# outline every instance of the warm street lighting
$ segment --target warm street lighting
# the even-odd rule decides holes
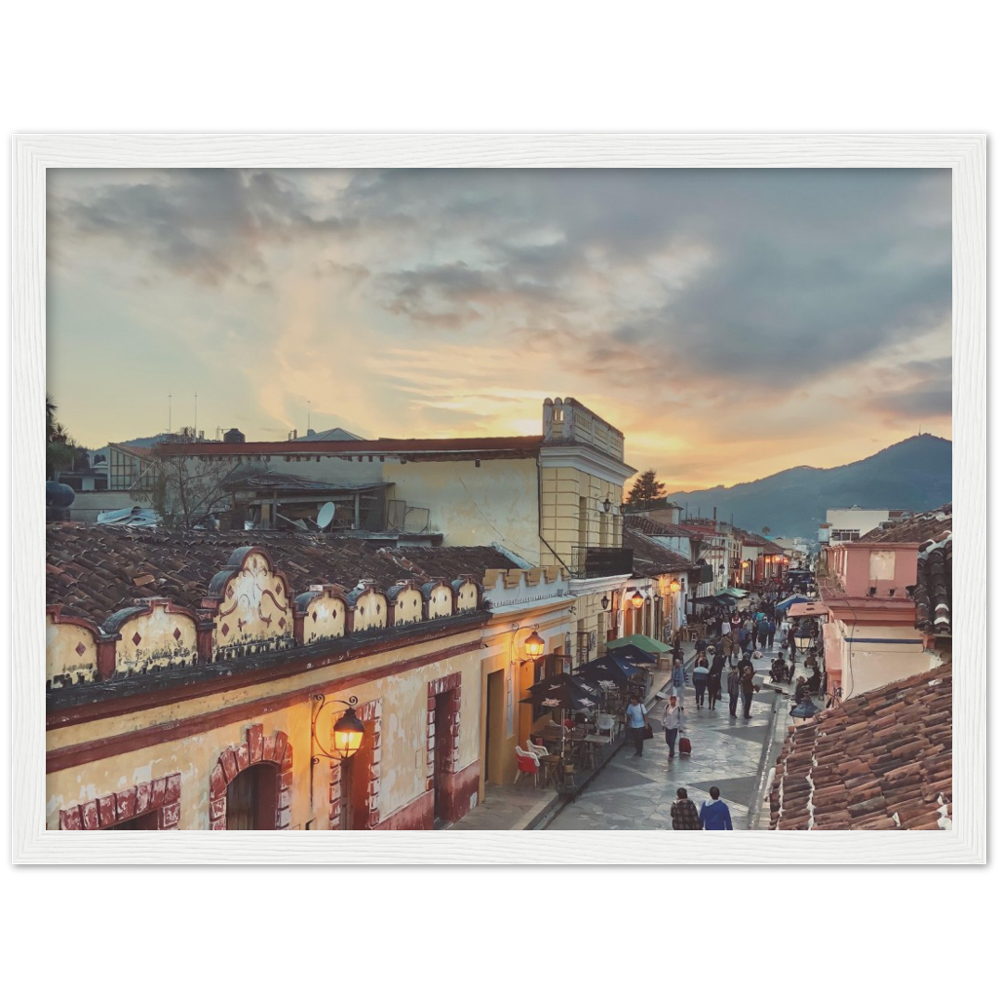
[[[341,759],[347,759],[354,755],[361,747],[365,733],[364,725],[357,717],[353,708],[349,707],[334,726],[334,749]]]
[[[525,651],[530,659],[535,659],[541,656],[544,652],[545,642],[534,629],[531,634],[525,641],[524,645]]]
[[[637,589],[630,599],[632,604],[633,608],[638,609],[642,608],[645,600],[642,594]]]
[[[670,584],[670,591],[675,594],[681,590],[681,583],[677,580],[673,580]]]
[[[321,757],[333,760],[346,760],[355,755],[363,744],[365,733],[364,724],[356,717],[355,708],[358,700],[355,695],[346,701],[331,698],[330,704],[339,704],[347,706],[345,712],[333,727],[333,753],[326,751],[317,734],[317,724],[321,713],[327,702],[326,695],[318,694],[313,697],[316,704],[313,713],[312,724],[313,764],[318,764]]]

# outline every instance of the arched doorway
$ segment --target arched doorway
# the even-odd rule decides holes
[[[226,830],[277,830],[277,810],[279,779],[279,769],[272,763],[258,763],[243,770],[229,783],[226,796]]]

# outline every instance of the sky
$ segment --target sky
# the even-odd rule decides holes
[[[70,434],[90,448],[196,423],[207,435],[238,426],[250,440],[284,440],[290,430],[345,428],[364,437],[432,437],[540,434],[543,399],[572,396],[625,432],[628,464],[655,470],[671,492],[756,479],[796,465],[830,467],[857,460],[920,431],[951,438],[951,184],[948,170],[168,170],[48,170],[47,387]]]

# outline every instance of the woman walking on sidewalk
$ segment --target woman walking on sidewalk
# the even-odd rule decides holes
[[[704,706],[704,697],[707,686],[710,669],[708,658],[703,654],[699,654],[692,670],[692,678],[695,691],[696,705],[699,710]]]
[[[667,704],[664,709],[662,720],[665,736],[665,740],[669,750],[669,758],[673,758],[675,754],[675,745],[677,736],[682,720],[682,710],[678,704],[675,696],[671,695]]]
[[[701,829],[697,810],[693,802],[689,799],[685,788],[678,788],[677,793],[677,798],[671,806],[672,825],[674,830],[697,830]]]

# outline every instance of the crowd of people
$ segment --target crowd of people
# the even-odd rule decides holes
[[[697,639],[689,671],[678,631],[673,638],[670,685],[661,720],[670,759],[676,755],[680,733],[684,732],[685,689],[690,681],[693,685],[696,710],[714,712],[725,693],[730,715],[735,718],[741,706],[743,719],[750,719],[753,699],[761,686],[752,662],[778,647],[778,655],[771,660],[770,679],[776,682],[791,682],[795,674],[796,635],[801,628],[810,628],[816,642],[806,655],[805,667],[813,673],[798,678],[795,693],[796,702],[820,691],[823,682],[817,655],[821,650],[821,636],[813,623],[803,624],[787,620],[779,605],[790,592],[773,584],[767,591],[751,595],[747,610],[707,616],[706,637]],[[715,785],[699,810],[681,787],[671,808],[673,829],[733,829],[730,813]],[[636,756],[642,756],[642,743],[652,735],[646,707],[636,698],[628,711],[628,725],[635,742]],[[684,741],[681,737],[680,752],[684,752]]]

